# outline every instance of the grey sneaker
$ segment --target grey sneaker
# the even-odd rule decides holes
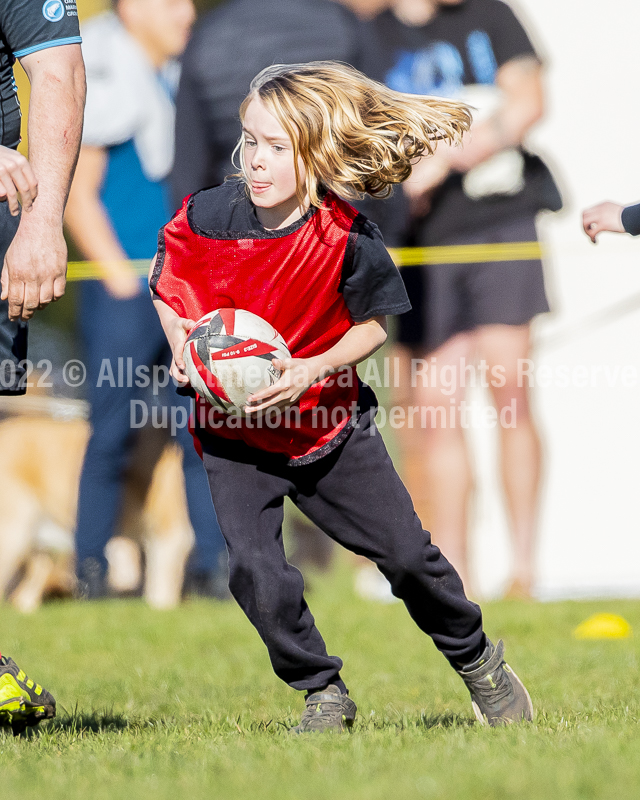
[[[332,730],[341,731],[352,726],[355,719],[357,709],[356,705],[346,694],[342,694],[337,686],[331,684],[322,691],[309,695],[306,699],[306,708],[298,725],[292,729],[292,733],[298,734],[307,732]]]
[[[518,677],[504,660],[504,645],[501,639],[495,647],[487,638],[487,646],[482,656],[476,661],[463,667],[458,672],[470,692],[475,716],[480,723],[494,727],[533,719],[533,708],[531,699],[525,687]]]

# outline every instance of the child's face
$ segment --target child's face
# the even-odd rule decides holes
[[[287,133],[278,120],[268,109],[259,98],[255,97],[250,102],[245,113],[243,124],[245,174],[249,180],[249,186],[252,203],[261,208],[270,209],[289,204],[298,205],[293,145]],[[298,156],[298,171],[301,184],[305,184],[306,172],[302,160]]]

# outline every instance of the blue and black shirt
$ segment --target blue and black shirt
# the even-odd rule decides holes
[[[47,48],[81,42],[76,4],[76,0],[0,0],[0,144],[16,149],[20,140],[20,108],[13,73],[13,66],[16,59]]]

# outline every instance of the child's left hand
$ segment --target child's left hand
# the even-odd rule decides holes
[[[275,359],[271,362],[275,368],[282,371],[280,378],[272,385],[250,396],[244,410],[248,414],[258,412],[273,406],[280,408],[285,408],[295,403],[313,383],[319,379],[320,371],[316,359],[289,358],[287,359]]]

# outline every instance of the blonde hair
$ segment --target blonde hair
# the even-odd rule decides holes
[[[321,206],[323,193],[326,189],[350,200],[368,194],[374,197],[387,197],[394,186],[410,177],[413,163],[422,156],[433,154],[439,141],[457,144],[470,126],[471,116],[467,107],[460,103],[439,98],[400,93],[370,79],[348,65],[330,61],[317,61],[304,64],[275,65],[262,70],[252,81],[249,93],[239,108],[241,121],[250,102],[257,96],[276,117],[292,141],[299,198],[302,202],[307,191],[312,205]],[[246,182],[243,136],[233,154],[240,153],[242,175]],[[300,186],[298,155],[306,168],[306,186]]]

